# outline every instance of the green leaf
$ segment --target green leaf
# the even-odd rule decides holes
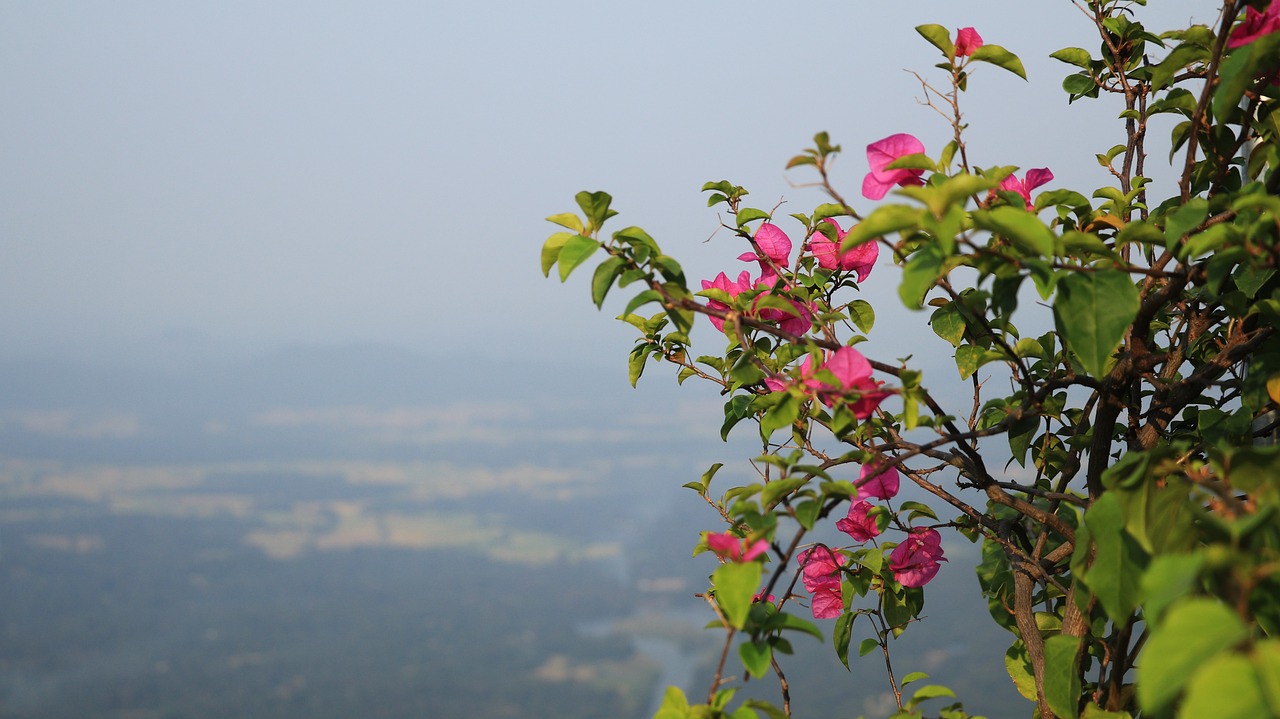
[[[761,504],[766,509],[770,509],[786,496],[806,484],[808,480],[804,478],[788,478],[768,482],[761,494]],[[786,397],[792,397],[789,393]]]
[[[549,277],[549,272],[552,266],[554,266],[558,259],[561,251],[568,240],[575,235],[565,232],[559,232],[550,236],[544,244],[541,253],[541,266],[545,277]]]
[[[841,245],[842,253],[864,242],[881,237],[889,233],[915,227],[920,223],[922,215],[921,209],[903,205],[882,205],[849,231]]]
[[[657,349],[651,344],[643,344],[636,347],[629,356],[628,361],[628,375],[630,383],[633,388],[637,386],[638,379],[641,377],[650,354]]]
[[[737,214],[736,219],[736,223],[739,228],[750,222],[760,220],[770,220],[770,215],[764,211],[754,208],[743,208]]]
[[[1210,659],[1194,673],[1187,686],[1187,691],[1178,713],[1179,719],[1201,719],[1205,717],[1216,719],[1256,719],[1275,715],[1270,711],[1257,674],[1248,659],[1240,654],[1224,653]]]
[[[963,315],[954,301],[935,310],[930,319],[930,324],[934,332],[940,337],[956,347],[960,347],[967,324]]]
[[[661,294],[655,290],[650,289],[642,292],[635,296],[628,304],[623,313],[624,316],[633,314],[634,310],[643,305],[652,302],[661,302],[663,298]]]
[[[591,227],[597,229],[601,228],[606,220],[618,213],[608,208],[612,199],[608,193],[602,191],[592,192],[583,191],[575,194],[575,200],[584,213]]]
[[[1174,701],[1198,668],[1213,656],[1236,645],[1248,636],[1247,630],[1236,614],[1220,603],[1207,598],[1191,597],[1176,603],[1151,633],[1137,671],[1137,695],[1144,712],[1158,713]],[[1219,716],[1211,712],[1208,716]]]
[[[768,643],[760,642],[744,642],[739,645],[739,656],[745,669],[756,678],[762,678],[768,674],[772,656],[772,647]]]
[[[855,620],[858,614],[853,612],[846,612],[837,618],[833,632],[833,641],[836,655],[848,671],[849,668],[848,652],[852,629]]]
[[[1272,715],[1280,715],[1280,641],[1270,639],[1254,643],[1254,664],[1264,693],[1268,700]]]
[[[917,309],[922,307],[924,296],[936,283],[943,267],[944,257],[940,248],[935,244],[927,244],[908,258],[903,269],[903,278],[899,288],[899,297],[908,308]]]
[[[1025,80],[1027,79],[1023,65],[1018,57],[999,45],[986,44],[976,50],[971,57],[972,60],[990,63],[1009,71]]]
[[[554,223],[573,231],[576,234],[585,234],[585,229],[580,219],[576,214],[570,213],[560,213],[546,218],[546,220]]]
[[[1140,579],[1145,563],[1145,555],[1125,530],[1124,510],[1115,493],[1106,493],[1097,499],[1085,514],[1084,520],[1096,548],[1093,561],[1084,577],[1085,582],[1113,621],[1120,623],[1126,621],[1141,599]]]
[[[1080,638],[1059,634],[1046,639],[1044,647],[1045,660],[1044,677],[1044,692],[1046,701],[1055,714],[1059,717],[1075,719],[1081,691],[1081,680],[1076,668],[1076,658],[1080,645]]]
[[[791,614],[781,612],[776,615],[780,620],[779,626],[785,630],[791,630],[803,633],[814,637],[820,641],[824,638],[820,629],[813,623]]]
[[[865,300],[857,299],[849,303],[845,308],[850,318],[858,329],[864,333],[869,333],[873,328],[875,321],[875,312],[873,306]]]
[[[916,671],[918,672],[912,672],[903,677],[901,681],[901,686],[905,686],[913,682],[928,678],[929,677],[928,673]]]
[[[662,703],[652,719],[687,719],[691,717],[690,708],[686,697],[681,689],[675,686],[668,686],[665,691]]]
[[[1158,622],[1166,608],[1175,601],[1191,593],[1197,585],[1200,573],[1205,563],[1205,552],[1196,552],[1191,554],[1163,554],[1155,557],[1143,575],[1141,584],[1145,600],[1143,610],[1146,620]]]
[[[573,270],[580,265],[600,248],[600,244],[597,240],[581,235],[575,235],[568,238],[559,252],[558,259],[560,279],[564,282]]]
[[[612,287],[614,282],[623,269],[625,262],[624,258],[619,256],[611,256],[599,265],[593,275],[592,286],[592,298],[597,307],[601,308],[606,295]]]
[[[723,564],[716,569],[712,576],[717,604],[731,625],[738,630],[744,628],[751,606],[753,597],[759,586],[762,570],[761,563],[753,562]]]
[[[1037,701],[1037,694],[1033,669],[1028,657],[1025,646],[1019,638],[1010,646],[1005,655],[1005,668],[1019,693],[1029,701]]]
[[[880,646],[879,641],[874,638],[868,638],[859,643],[859,656],[865,656]]]
[[[1051,58],[1088,70],[1091,68],[1092,59],[1089,52],[1083,49],[1076,47],[1067,47],[1050,54]]]
[[[1107,711],[1096,705],[1091,703],[1085,706],[1084,712],[1081,715],[1081,719],[1132,719],[1132,715],[1128,712],[1124,711]]]
[[[1027,253],[1038,256],[1050,257],[1054,255],[1054,234],[1037,216],[1021,207],[1001,206],[989,210],[972,213],[974,224],[983,229],[1007,238],[1017,247]]]
[[[762,435],[768,438],[775,430],[791,426],[799,416],[801,403],[796,397],[789,392],[785,392],[773,407],[764,413],[760,421]]]
[[[1056,327],[1067,346],[1078,358],[1082,367],[1092,376],[1100,378],[1105,376],[1113,354],[1120,344],[1139,310],[1139,290],[1126,273],[1116,270],[1100,269],[1094,272],[1072,272],[1059,282],[1056,302],[1053,307]]]
[[[950,31],[946,27],[936,24],[924,24],[916,27],[915,30],[925,39],[940,50],[949,59],[954,58],[954,46],[950,38]]]

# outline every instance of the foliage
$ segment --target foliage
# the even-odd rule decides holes
[[[927,104],[948,120],[954,138],[934,156],[905,132],[869,144],[864,198],[891,201],[863,211],[846,201],[827,173],[840,149],[825,132],[787,166],[815,172],[828,201],[792,218],[806,237],[796,259],[778,217],[746,204],[747,190],[724,180],[703,186],[761,271],[689,284],[679,264],[639,227],[603,231],[614,212],[605,192],[579,193],[580,211],[548,218],[564,228],[543,246],[543,273],[557,267],[562,280],[598,251],[605,254],[590,283],[599,306],[612,289],[640,286],[620,317],[641,332],[628,365],[633,385],[651,362],[675,365],[680,383],[692,377],[719,385],[726,398],[722,437],[745,423],[760,433],[759,482],[711,492],[716,468],[687,486],[718,509],[731,533],[703,537],[721,559],[706,596],[726,636],[721,664],[703,705],[671,688],[659,718],[790,716],[783,659],[796,635],[821,633],[794,610],[806,601],[815,619],[831,619],[836,658],[848,665],[850,650],[882,654],[900,717],[924,716],[924,702],[953,695],[938,685],[908,688],[918,675],[896,678],[890,640],[915,626],[942,553],[937,530],[952,530],[983,544],[979,578],[994,620],[1013,634],[1005,668],[1040,717],[1256,717],[1280,714],[1280,449],[1274,445],[1280,396],[1280,138],[1274,85],[1280,73],[1280,3],[1224,1],[1218,23],[1155,34],[1141,24],[1132,2],[1082,2],[1099,49],[1065,48],[1051,54],[1073,69],[1061,84],[1072,102],[1112,95],[1124,103],[1116,145],[1095,154],[1113,181],[1088,193],[1058,188],[1031,194],[1054,178],[1050,170],[975,164],[968,155],[960,106],[976,62],[1026,77],[1020,59],[966,27],[955,35],[935,24],[915,28],[941,55],[942,87],[920,77]],[[972,397],[949,409],[908,360],[893,364],[866,358],[855,347],[875,325],[875,310],[857,295],[878,253],[902,267],[898,295],[909,308],[929,309],[928,321]],[[725,665],[736,640],[745,675],[777,677],[784,706],[734,702]],[[1167,148],[1147,132],[1160,114],[1176,119],[1167,147],[1178,190],[1169,198],[1149,197],[1148,152]],[[694,355],[689,334],[697,315],[708,316],[727,342],[720,352]],[[945,518],[919,502],[892,503],[901,476],[952,508]],[[815,528],[840,518],[851,545],[833,548],[807,540]],[[956,702],[933,712],[948,719],[969,716]],[[995,464],[1006,455],[1022,469],[1010,472]]]

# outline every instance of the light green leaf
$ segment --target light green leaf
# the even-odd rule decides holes
[[[1197,585],[1198,579],[1205,562],[1204,552],[1196,552],[1191,554],[1163,554],[1155,557],[1143,575],[1141,584],[1145,600],[1144,615],[1149,621],[1159,621],[1165,609],[1175,601],[1191,593]]]
[[[923,210],[905,205],[882,205],[849,231],[841,245],[841,252],[846,252],[853,247],[870,240],[881,237],[891,232],[895,232],[915,227],[920,223]]]
[[[1020,207],[1002,206],[986,211],[973,212],[974,224],[997,235],[1008,238],[1015,246],[1027,253],[1037,256],[1050,257],[1054,256],[1054,233],[1032,213]]]
[[[600,244],[597,240],[581,235],[575,235],[568,238],[559,252],[558,259],[560,279],[564,282],[573,270],[580,265],[600,248]]]
[[[568,240],[575,235],[565,232],[559,232],[550,236],[545,242],[541,252],[541,266],[545,277],[549,277],[549,271],[556,263],[562,249]]]
[[[576,234],[585,234],[585,229],[580,219],[576,214],[570,213],[560,213],[546,218],[546,220],[554,223],[573,231]]]
[[[597,229],[603,226],[604,222],[611,217],[617,215],[616,211],[609,209],[612,198],[608,193],[601,191],[593,192],[583,191],[576,194],[575,199],[590,224],[590,228]]]
[[[715,589],[715,597],[718,605],[733,628],[740,629],[744,627],[751,607],[752,599],[759,586],[762,570],[761,563],[752,562],[722,564],[712,575],[712,582]]]
[[[1031,701],[1037,701],[1037,695],[1034,674],[1023,642],[1019,639],[1012,644],[1005,654],[1005,668],[1020,694],[1025,698]]]
[[[1178,712],[1178,719],[1202,719],[1209,717],[1216,719],[1257,719],[1275,715],[1270,712],[1258,677],[1248,659],[1240,654],[1224,653],[1209,659],[1195,672],[1187,686],[1187,692]]]
[[[929,678],[928,673],[917,671],[906,674],[901,681],[901,686],[905,686],[913,682]]]
[[[1055,323],[1067,346],[1078,358],[1082,367],[1092,376],[1100,378],[1105,376],[1113,354],[1120,344],[1139,310],[1139,290],[1127,274],[1118,270],[1100,269],[1094,272],[1072,272],[1060,281],[1054,308]]]
[[[1236,614],[1220,603],[1207,598],[1191,597],[1176,603],[1151,633],[1137,671],[1137,695],[1144,712],[1158,713],[1175,700],[1197,669],[1215,655],[1236,645],[1247,637],[1247,630]],[[1212,713],[1205,716],[1219,716]]]
[[[691,716],[690,709],[687,699],[682,690],[675,686],[668,686],[665,691],[662,703],[652,719],[687,719]]]
[[[1107,711],[1096,705],[1091,703],[1085,706],[1084,712],[1081,715],[1081,719],[1132,719],[1132,715],[1125,711]]]
[[[651,302],[662,302],[662,295],[655,290],[650,289],[642,292],[635,296],[628,304],[623,313],[624,316],[631,315],[638,307]]]

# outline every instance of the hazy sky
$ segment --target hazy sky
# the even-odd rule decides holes
[[[916,102],[921,90],[904,67],[928,73],[937,55],[911,28],[922,22],[975,26],[985,39],[1022,55],[1033,84],[992,68],[975,73],[969,95],[970,153],[977,163],[1051,167],[1062,185],[1097,187],[1105,181],[1091,154],[1118,142],[1115,105],[1067,102],[1057,85],[1069,69],[1046,55],[1069,44],[1096,50],[1096,34],[1071,2],[1043,0],[960,2],[569,2],[83,2],[0,3],[0,281],[0,354],[111,353],[176,338],[242,349],[265,349],[291,342],[379,341],[435,353],[460,340],[471,351],[499,357],[538,344],[589,360],[602,354],[620,362],[632,331],[589,305],[584,275],[565,288],[540,276],[537,251],[551,228],[542,218],[570,208],[579,189],[605,189],[615,194],[620,223],[645,226],[697,279],[737,268],[738,247],[717,225],[698,188],[705,180],[726,178],[747,186],[762,208],[789,199],[785,211],[807,211],[823,198],[787,183],[812,179],[782,166],[821,129],[847,148],[836,174],[854,198],[866,165],[862,147],[893,132],[912,132],[935,154],[949,132],[939,118]],[[1153,30],[1214,18],[1213,2],[1154,2],[1143,12]],[[886,263],[868,289],[874,301],[891,307],[897,275]],[[798,243],[797,223],[781,222]]]

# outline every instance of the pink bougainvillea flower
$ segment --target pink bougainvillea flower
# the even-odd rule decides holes
[[[843,600],[839,568],[844,562],[844,556],[836,553],[824,545],[818,545],[799,554],[798,558],[802,568],[802,577],[805,588],[813,595],[811,609],[815,619],[825,619],[838,617],[843,612]]]
[[[834,405],[839,397],[850,391],[857,391],[861,395],[850,408],[858,419],[867,419],[888,393],[879,389],[881,384],[872,378],[872,367],[866,358],[853,347],[842,347],[834,352],[828,354],[824,362],[817,368],[811,367],[811,357],[806,357],[801,366],[801,377],[806,387],[817,393],[820,400],[829,407]],[[838,386],[827,383],[816,376],[820,370],[828,370],[840,382]]]
[[[1031,191],[1049,182],[1055,178],[1048,168],[1029,169],[1024,180],[1020,180],[1014,175],[1010,175],[1000,182],[999,189],[1014,192],[1020,195],[1024,202],[1024,207],[1028,209],[1032,206]]]
[[[983,46],[983,40],[973,27],[967,27],[958,29],[954,45],[956,57],[963,57],[972,55],[974,51]]]
[[[843,612],[844,605],[841,586],[837,584],[832,586],[822,586],[812,592],[811,610],[814,619],[830,619],[839,617]]]
[[[888,137],[867,146],[867,155],[870,171],[864,179],[862,191],[865,197],[872,200],[881,200],[893,186],[923,185],[922,175],[924,171],[920,169],[897,169],[889,170],[885,167],[902,156],[923,153],[925,149],[921,141],[909,134],[899,133]]]
[[[934,529],[915,529],[890,554],[890,568],[896,580],[905,587],[922,587],[935,577],[940,567],[940,562],[947,561],[943,556],[940,534]]]
[[[779,309],[766,307],[759,310],[757,314],[759,318],[766,321],[778,323],[779,329],[794,335],[802,335],[808,332],[812,324],[812,312],[810,308],[801,302],[788,298],[788,301],[795,310],[795,314]],[[763,276],[756,282],[756,286],[764,285],[772,287],[776,279],[768,276]]]
[[[747,540],[739,537],[731,532],[726,532],[719,534],[707,534],[707,546],[721,558],[737,562],[748,562],[765,553],[768,549],[768,542],[764,539],[759,539],[747,546]]]
[[[761,224],[754,236],[755,243],[769,260],[778,267],[789,267],[789,255],[792,248],[791,241],[784,231],[775,225],[766,222]],[[776,273],[771,265],[753,251],[740,255],[738,259],[750,262],[759,262],[762,271],[761,280],[771,285],[776,281]]]
[[[1259,11],[1251,7],[1247,7],[1244,21],[1235,27],[1230,34],[1226,44],[1227,48],[1232,49],[1248,44],[1265,35],[1280,32],[1280,3],[1272,1],[1265,10]]]
[[[847,234],[835,220],[829,218],[824,220],[835,228],[838,241],[832,242],[823,234],[815,232],[810,242],[811,251],[820,266],[828,270],[856,271],[859,283],[865,281],[871,272],[879,253],[879,245],[873,240],[856,246],[843,253],[839,251],[842,242]]]
[[[892,499],[898,493],[900,486],[900,475],[898,469],[893,465],[874,475],[870,474],[876,469],[877,461],[873,461],[863,465],[860,474],[858,485],[858,495],[859,499],[874,497],[884,500]]]
[[[717,289],[725,291],[731,297],[735,297],[752,288],[753,284],[750,279],[750,273],[744,270],[735,281],[731,281],[725,273],[721,272],[712,280],[702,280],[702,289]],[[719,310],[728,310],[730,306],[723,302],[713,299],[708,301],[708,307]],[[723,331],[724,320],[710,315],[710,320],[717,330]]]
[[[850,507],[847,517],[840,520],[835,524],[838,530],[847,534],[856,542],[866,542],[880,533],[876,520],[868,513],[873,506],[865,500],[859,500]]]
[[[839,572],[840,566],[844,564],[845,558],[824,545],[818,545],[797,555],[802,568],[802,578],[805,588],[811,592],[815,591],[818,587],[829,586],[839,587],[841,581]]]

